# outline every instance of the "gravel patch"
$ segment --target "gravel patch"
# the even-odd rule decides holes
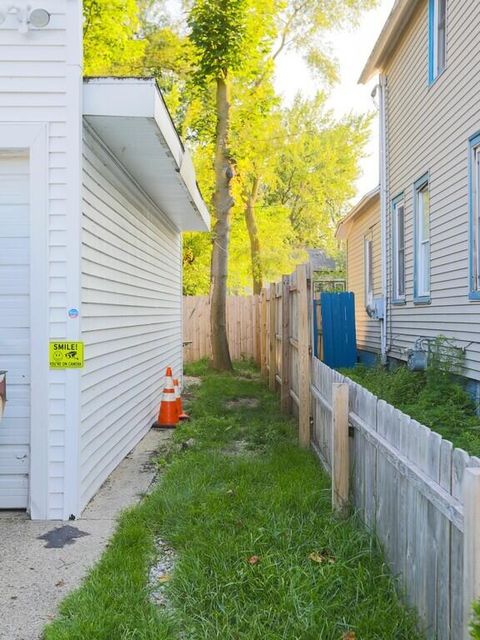
[[[168,598],[167,587],[173,573],[176,560],[176,552],[161,539],[157,538],[155,541],[158,557],[157,562],[149,569],[149,576],[150,598],[151,602],[158,606],[167,608],[171,606]]]

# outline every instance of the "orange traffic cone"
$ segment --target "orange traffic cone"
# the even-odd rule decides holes
[[[167,367],[166,374],[165,385],[159,411],[157,421],[152,426],[155,428],[175,428],[178,423],[179,417],[176,398],[176,394],[172,376],[172,371],[170,367]]]
[[[190,416],[183,411],[183,406],[180,389],[179,383],[178,379],[174,379],[174,385],[176,393],[176,400],[177,404],[178,416],[180,421],[189,420]]]

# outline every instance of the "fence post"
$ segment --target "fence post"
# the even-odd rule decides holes
[[[480,468],[466,468],[464,472],[463,485],[464,519],[464,572],[463,587],[464,619],[463,640],[470,640],[470,624],[472,620],[472,604],[480,598]]]
[[[281,407],[284,412],[290,413],[291,409],[290,384],[290,294],[290,277],[285,274],[282,278],[282,324],[281,345],[282,349],[281,362],[281,378],[282,382],[281,389]]]
[[[348,504],[349,496],[349,442],[348,438],[349,388],[347,383],[333,383],[332,406],[332,506],[334,511],[341,515],[345,513]]]
[[[261,292],[260,307],[260,358],[261,374],[263,378],[267,378],[267,309],[266,290],[264,287]]]
[[[270,331],[269,340],[269,389],[275,392],[276,384],[276,283],[270,283],[270,318],[269,327]]]
[[[308,448],[310,445],[310,415],[311,411],[310,392],[310,355],[309,351],[310,341],[309,310],[309,303],[306,264],[297,266],[298,326],[298,379],[299,391],[298,395],[299,399],[299,443],[302,448]]]
[[[254,317],[255,327],[255,360],[257,365],[261,365],[261,305],[261,298],[258,294],[254,298],[255,301],[254,305],[255,313]]]

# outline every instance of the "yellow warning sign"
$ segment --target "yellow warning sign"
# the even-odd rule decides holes
[[[49,354],[50,368],[60,369],[83,368],[84,364],[84,342],[51,341],[49,347]]]

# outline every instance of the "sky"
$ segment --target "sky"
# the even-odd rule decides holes
[[[375,10],[364,13],[357,28],[353,30],[331,33],[329,38],[332,52],[338,61],[340,82],[332,91],[328,104],[338,117],[351,113],[364,113],[377,112],[371,93],[377,81],[373,79],[367,86],[358,85],[358,79],[381,30],[396,0],[380,0],[380,6]],[[290,103],[298,92],[306,96],[313,95],[321,86],[315,81],[301,57],[293,52],[287,52],[278,57],[275,83],[277,91],[281,94],[286,104]],[[366,151],[367,157],[361,160],[361,175],[356,183],[357,190],[356,199],[361,198],[364,194],[378,186],[379,178],[379,154],[378,117],[373,120],[370,140]],[[177,0],[167,0],[166,5],[173,16],[181,17],[181,3]]]
[[[358,79],[381,30],[394,4],[394,0],[382,0],[381,5],[375,10],[365,13],[357,29],[347,32],[332,32],[330,39],[333,53],[339,62],[340,72],[340,82],[331,93],[329,105],[339,117],[349,113],[368,113],[376,110],[371,94],[376,82],[375,78],[366,86],[358,85]],[[304,95],[312,95],[320,88],[311,75],[301,57],[290,51],[279,58],[276,75],[276,88],[288,104],[298,92]],[[376,187],[379,181],[378,138],[378,118],[375,118],[372,125],[372,133],[367,150],[367,157],[361,161],[362,174],[357,183],[357,199]]]

